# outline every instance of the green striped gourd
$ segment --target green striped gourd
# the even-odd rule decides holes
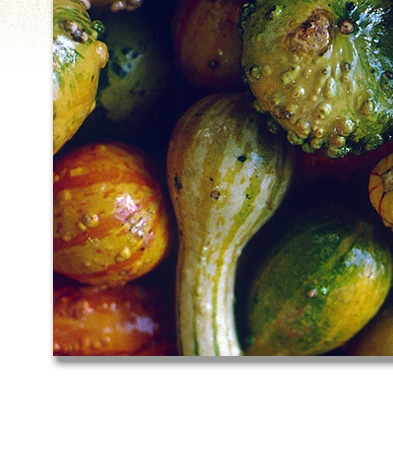
[[[77,131],[87,116],[94,108],[100,69],[104,67],[108,58],[108,54],[106,44],[98,40],[98,35],[102,28],[101,22],[97,21],[92,22],[84,4],[79,0],[54,0],[53,5],[53,151],[55,155],[62,147]]]
[[[387,296],[392,281],[392,261],[389,248],[378,236],[376,229],[370,224],[349,211],[315,211],[302,217],[287,230],[269,256],[262,263],[256,271],[249,294],[246,314],[249,337],[245,355],[256,356],[303,356],[323,354],[340,346],[358,332],[377,312]]]
[[[167,173],[170,193],[176,214],[179,231],[179,244],[176,293],[177,301],[178,334],[181,354],[185,356],[237,356],[242,354],[237,335],[233,311],[235,274],[238,258],[247,242],[273,214],[280,204],[289,185],[293,169],[293,154],[284,142],[260,130],[260,115],[254,111],[250,93],[234,94],[216,94],[204,98],[192,106],[179,120],[170,139],[167,163]]]

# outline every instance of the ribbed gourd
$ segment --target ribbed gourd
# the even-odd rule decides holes
[[[79,0],[54,0],[53,5],[53,154],[57,153],[69,139],[73,137],[88,115],[94,108],[100,69],[104,67],[108,58],[107,48],[104,42],[98,40],[99,33],[104,29],[100,21],[92,21],[83,3]]]
[[[256,113],[252,106],[252,96],[248,93],[210,95],[197,102],[180,118],[171,136],[168,152],[167,167],[167,179],[179,230],[179,244],[176,287],[178,337],[181,356],[238,356],[242,354],[234,320],[234,285],[238,258],[247,242],[274,213],[280,204],[290,184],[294,159],[290,146],[284,141],[262,130],[260,114]]]
[[[243,41],[242,65],[249,85],[256,98],[255,106],[259,111],[269,113],[271,117],[270,129],[284,128],[288,139],[293,145],[301,145],[304,151],[311,153],[322,148],[329,158],[342,158],[350,152],[362,155],[377,148],[392,137],[393,127],[393,13],[391,0],[299,0],[295,1],[279,0],[255,0],[245,4],[239,28]]]
[[[384,225],[392,229],[393,231],[393,152],[381,159],[371,172],[369,180],[369,196],[371,203],[382,219]]]
[[[379,235],[375,226],[348,210],[314,210],[298,218],[283,234],[269,255],[262,260],[255,271],[247,301],[246,316],[248,335],[245,356],[301,356],[320,355],[337,348],[354,336],[376,314],[386,298],[392,283],[392,257],[388,246]]]

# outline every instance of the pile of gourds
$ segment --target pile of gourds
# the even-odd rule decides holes
[[[307,155],[280,135],[269,132],[267,118],[253,108],[253,96],[242,80],[240,62],[242,47],[236,26],[244,0],[180,0],[110,1],[54,0],[53,73],[54,78],[53,251],[54,286],[53,345],[54,355],[193,356],[230,356],[393,355],[392,238],[393,216],[393,145],[391,141],[366,156],[329,160],[320,151]]]

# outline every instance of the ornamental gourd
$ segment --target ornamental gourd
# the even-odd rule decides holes
[[[393,151],[392,153],[382,158],[370,173],[369,184],[369,196],[371,203],[382,219],[384,225],[392,229],[393,231]]]
[[[253,110],[251,94],[247,93],[234,94],[215,94],[202,99],[191,107],[179,120],[170,139],[167,163],[167,176],[171,198],[176,214],[179,231],[176,289],[179,343],[181,354],[187,356],[236,356],[241,355],[234,319],[234,284],[238,258],[247,242],[273,214],[280,204],[289,186],[293,169],[293,154],[283,141],[261,130],[261,116]]]
[[[79,0],[54,0],[53,7],[53,154],[57,153],[67,141],[73,137],[88,115],[94,109],[100,69],[104,67],[108,58],[107,46],[98,39],[99,32],[103,30],[102,22],[96,21],[92,22],[83,3]]]
[[[245,4],[240,29],[243,36],[243,48],[242,63],[248,83],[256,98],[256,107],[260,110],[269,113],[273,121],[285,130],[289,141],[295,145],[302,145],[303,150],[309,153],[322,148],[328,157],[340,159],[351,152],[361,155],[374,150],[392,138],[393,90],[393,13],[391,0],[295,0],[252,0]]]
[[[388,246],[379,236],[375,227],[350,211],[345,210],[316,210],[301,217],[288,228],[271,253],[258,267],[251,284],[247,307],[248,342],[245,353],[249,356],[306,356],[323,354],[338,347],[355,335],[377,312],[388,294],[392,280],[392,257]]]
[[[131,282],[124,286],[103,289],[96,287],[79,284],[63,286],[55,286],[53,304],[53,355],[70,356],[153,356],[176,355],[174,324],[168,299],[157,286],[144,283],[137,283]]]
[[[96,107],[86,120],[78,133],[87,137],[97,134],[101,137],[118,139],[122,137],[133,142],[149,135],[152,123],[168,112],[168,107],[171,103],[167,98],[172,84],[173,74],[172,65],[166,53],[162,35],[154,27],[148,14],[142,10],[131,12],[123,12],[116,14],[108,14],[102,17],[105,27],[104,39],[109,53],[109,58],[106,66],[102,69],[96,97]],[[161,127],[157,127],[155,134],[161,132]],[[160,123],[166,122],[162,119]]]
[[[165,258],[169,251],[171,239],[170,213],[167,200],[163,193],[157,172],[150,157],[139,148],[117,142],[100,142],[75,148],[59,157],[55,157],[54,174],[53,267],[55,271],[77,281],[93,285],[108,286],[122,285],[151,271]]]
[[[245,86],[242,82],[242,70],[240,64],[242,45],[237,30],[237,25],[243,0],[220,0],[213,2],[209,0],[184,0],[178,3],[172,19],[172,31],[177,65],[193,87],[207,93],[234,91],[239,91]]]

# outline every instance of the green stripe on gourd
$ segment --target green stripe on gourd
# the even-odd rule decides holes
[[[234,319],[234,285],[237,262],[243,248],[250,239],[273,214],[281,202],[290,183],[293,167],[293,153],[283,141],[260,131],[261,117],[253,110],[251,95],[244,94],[222,94],[212,95],[201,100],[189,109],[178,122],[172,134],[168,150],[167,171],[169,188],[177,219],[179,231],[179,249],[177,265],[177,310],[180,348],[182,355],[197,356],[241,355]]]
[[[346,211],[318,211],[303,217],[287,231],[269,256],[257,269],[251,288],[247,306],[248,345],[246,355],[290,356],[313,355],[323,354],[340,346],[354,335],[376,314],[386,297],[391,286],[392,274],[392,262],[389,248],[378,237],[372,225]]]

